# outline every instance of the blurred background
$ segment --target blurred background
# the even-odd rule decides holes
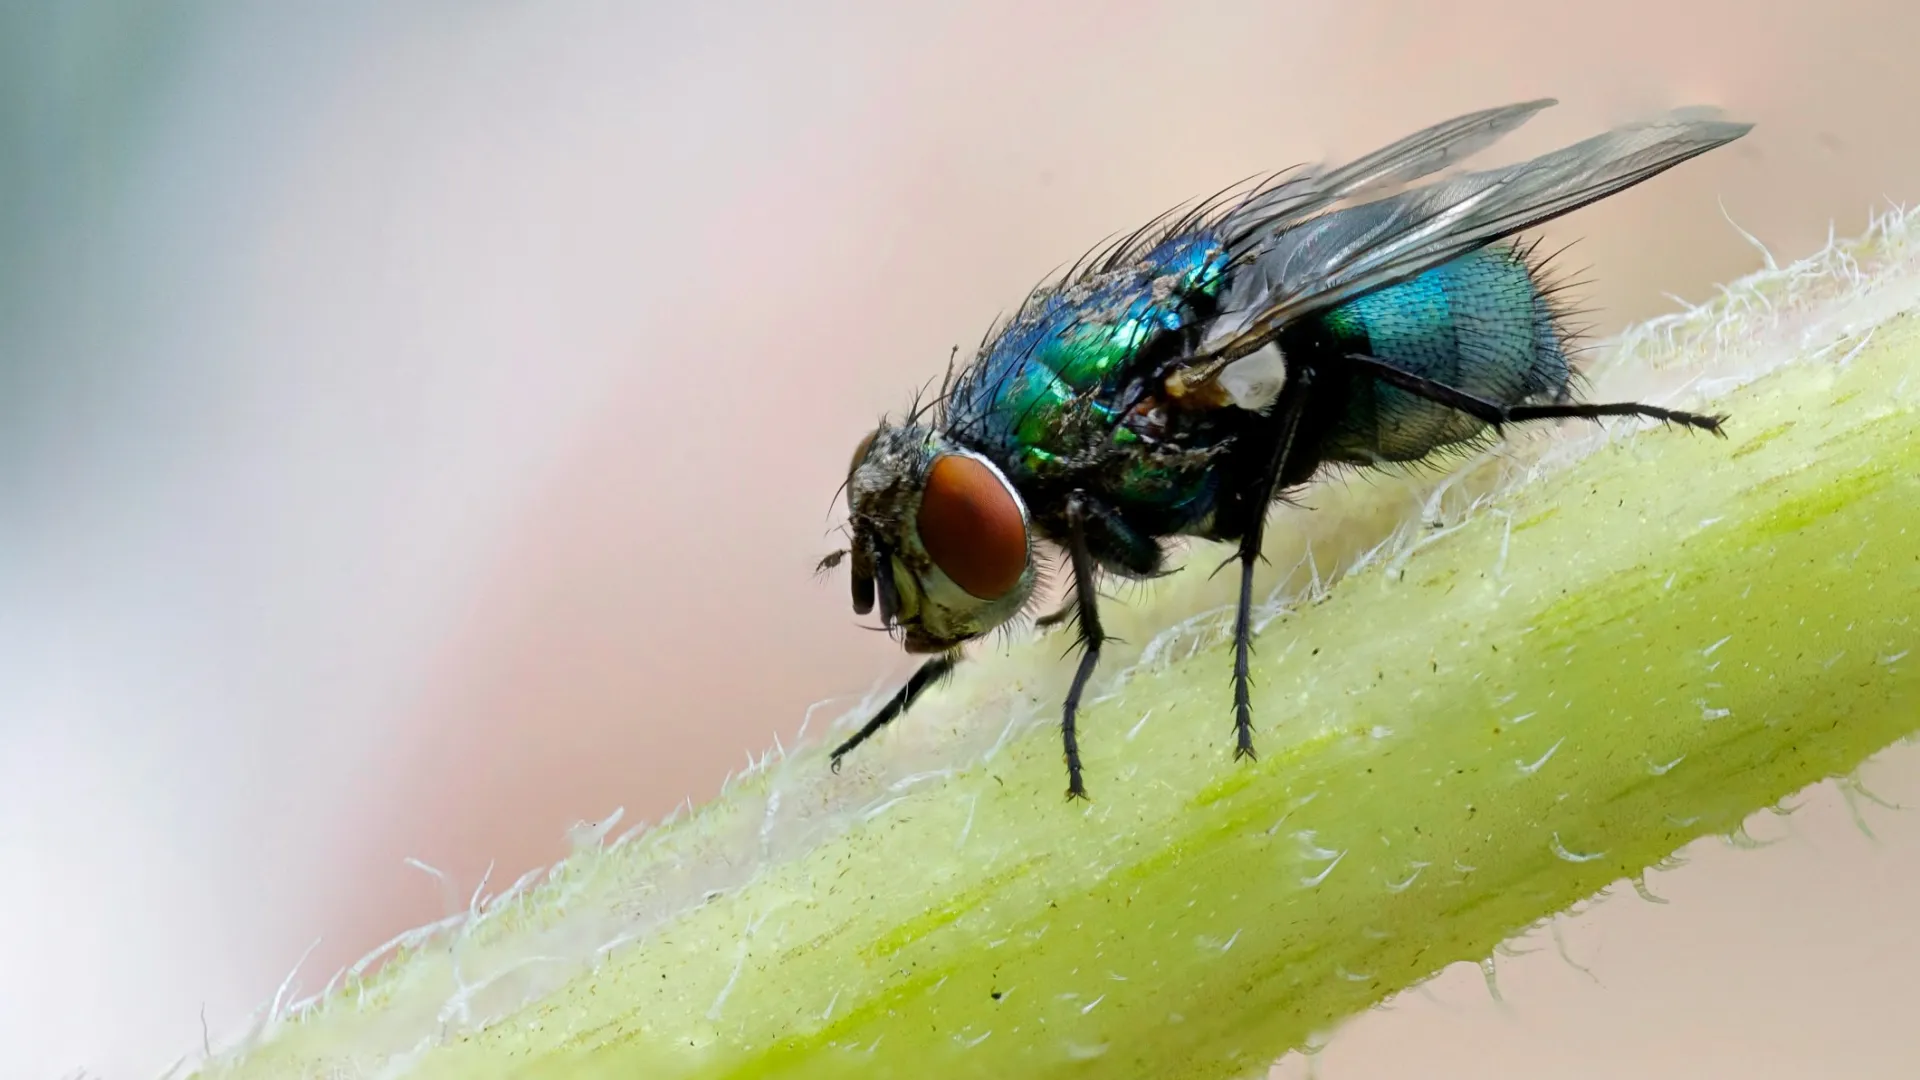
[[[1871,204],[1920,199],[1920,67],[1912,62],[1920,10],[1904,0],[1547,4],[1536,1],[1021,4],[522,2],[61,4],[0,2],[0,871],[0,1077],[143,1077],[244,1021],[308,948],[306,988],[392,934],[445,913],[448,891],[405,858],[438,866],[462,899],[491,864],[496,884],[562,855],[566,827],[614,809],[654,818],[797,726],[807,704],[905,673],[904,661],[810,574],[836,518],[830,500],[854,441],[1053,267],[1175,202],[1262,169],[1359,152],[1456,112],[1549,94],[1563,100],[1500,148],[1510,160],[1676,104],[1712,103],[1761,125],[1750,138],[1560,224],[1604,332],[1696,299],[1759,263],[1719,208],[1787,258],[1860,229]],[[1908,1076],[1920,945],[1920,824],[1870,806],[1871,842],[1830,790],[1764,851],[1709,850],[1655,884],[1669,905],[1615,899],[1578,922],[1568,949],[1502,962],[1502,1007],[1468,968],[1345,1031],[1319,1063],[1323,1076],[1529,1077]],[[1878,793],[1920,804],[1920,753],[1903,750],[1869,772]]]

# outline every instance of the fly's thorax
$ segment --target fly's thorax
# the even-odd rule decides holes
[[[860,443],[849,466],[848,497],[853,545],[851,553],[854,609],[863,615],[878,601],[884,625],[900,633],[909,652],[944,652],[1004,624],[1027,606],[1036,582],[1033,523],[1024,500],[999,466],[985,456],[956,444],[928,428],[884,425]]]

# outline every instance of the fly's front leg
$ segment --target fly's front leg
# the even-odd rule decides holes
[[[1254,569],[1261,556],[1267,513],[1294,446],[1313,377],[1312,369],[1303,367],[1292,373],[1274,414],[1280,425],[1269,466],[1249,495],[1248,508],[1250,518],[1242,537],[1238,557],[1241,564],[1241,577],[1234,629],[1234,672],[1235,760],[1256,758],[1253,742],[1250,696],[1251,613]]]
[[[959,661],[959,653],[953,652],[934,657],[917,669],[904,686],[855,734],[831,752],[830,765],[833,772],[838,773],[844,756],[877,732],[883,727],[903,714],[924,691],[950,675]]]

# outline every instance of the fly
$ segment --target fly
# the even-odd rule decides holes
[[[1332,467],[1414,462],[1497,437],[1507,425],[1565,418],[1646,417],[1719,434],[1723,419],[1633,402],[1576,402],[1568,314],[1540,258],[1517,234],[1626,189],[1748,133],[1752,125],[1683,114],[1622,127],[1513,166],[1429,179],[1515,129],[1554,100],[1544,99],[1468,114],[1423,130],[1338,168],[1300,168],[1161,216],[1034,291],[963,366],[951,363],[939,395],[863,437],[848,463],[849,547],[824,559],[822,569],[848,564],[855,613],[873,612],[908,651],[929,658],[865,725],[832,752],[833,767],[954,670],[966,644],[1028,612],[1049,553],[1072,577],[1066,605],[1037,623],[1074,625],[1081,654],[1061,711],[1069,798],[1086,797],[1075,720],[1105,640],[1095,587],[1103,574],[1139,580],[1164,574],[1170,545],[1185,537],[1237,544],[1240,580],[1233,639],[1235,759],[1254,757],[1249,668],[1253,571],[1271,503]]]

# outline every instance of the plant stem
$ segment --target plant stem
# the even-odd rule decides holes
[[[1091,806],[1065,804],[1050,679],[1014,662],[986,666],[955,708],[914,714],[835,779],[815,745],[740,783],[690,821],[621,848],[583,855],[551,884],[441,952],[424,950],[368,984],[366,1006],[328,1004],[218,1075],[283,1075],[356,1058],[342,1047],[411,1000],[451,1001],[504,1020],[424,1052],[411,1076],[468,1080],[497,1076],[694,1078],[1247,1077],[1353,1015],[1667,860],[1694,838],[1738,831],[1745,818],[1920,731],[1920,389],[1918,324],[1904,315],[1879,325],[1864,349],[1784,367],[1713,403],[1731,414],[1729,441],[1654,428],[1619,439],[1541,479],[1489,493],[1481,506],[1273,618],[1258,640],[1254,705],[1261,760],[1233,763],[1228,653],[1204,619],[1188,640],[1210,643],[1175,661],[1158,648],[1082,715]],[[591,968],[538,958],[617,925],[640,928]],[[929,738],[994,737],[1014,731],[996,753],[929,757]],[[864,790],[863,813],[829,813],[830,791]],[[1056,667],[1063,637],[1016,651]],[[724,883],[708,903],[674,905],[711,880]]]

